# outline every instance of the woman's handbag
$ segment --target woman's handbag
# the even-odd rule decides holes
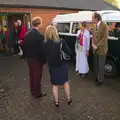
[[[60,46],[60,54],[61,60],[70,60],[70,56],[66,53],[63,51],[63,45],[61,41]]]

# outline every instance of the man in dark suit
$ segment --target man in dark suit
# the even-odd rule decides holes
[[[107,25],[106,23],[102,21],[100,14],[96,13],[94,13],[92,18],[94,23],[96,24],[96,28],[93,33],[93,37],[92,46],[94,51],[94,55],[95,61],[94,60],[95,65],[96,79],[96,84],[98,85],[102,85],[102,84],[104,81],[104,66],[105,62],[108,49],[108,30]]]
[[[45,62],[45,56],[43,50],[44,52],[43,47],[44,39],[43,35],[41,35],[39,31],[41,27],[42,23],[42,22],[41,18],[37,17],[36,17],[34,18],[33,18],[32,22],[33,28],[25,35],[24,40],[24,46],[23,44],[24,49],[24,53],[23,55],[27,62],[29,69],[30,85],[31,94],[35,96],[37,98],[41,97],[46,96],[46,93],[42,93],[41,90],[41,83],[40,83],[41,81],[43,69],[43,66]]]
[[[113,34],[114,36],[120,38],[120,22],[118,23],[116,23],[115,28]]]

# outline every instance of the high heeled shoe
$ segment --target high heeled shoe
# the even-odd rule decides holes
[[[59,107],[59,102],[55,102],[55,106],[58,107]]]
[[[72,102],[72,98],[68,99],[68,105],[71,105]]]

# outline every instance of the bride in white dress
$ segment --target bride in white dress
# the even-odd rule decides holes
[[[90,42],[90,34],[88,30],[87,29],[87,24],[86,22],[82,22],[81,25],[81,30],[78,31],[77,36],[76,44],[75,48],[76,52],[76,72],[82,77],[84,77],[89,71],[88,59],[87,59],[89,54]]]

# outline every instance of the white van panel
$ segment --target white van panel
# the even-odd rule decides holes
[[[67,14],[61,15],[57,15],[53,20],[52,22],[55,23],[68,23],[68,21],[71,25],[70,26],[70,33],[65,33],[59,32],[59,35],[74,36],[78,35],[76,34],[72,34],[71,29],[72,31],[72,26],[73,22],[81,22],[85,21],[88,22],[92,22],[92,19],[93,11],[81,11],[77,13]],[[101,16],[103,21],[108,22],[120,22],[120,11],[110,10],[104,10],[102,11],[95,11],[98,12]],[[109,40],[118,40],[118,38],[114,37],[108,37]]]
[[[60,15],[56,15],[56,16],[53,20],[52,22],[55,23],[59,23],[74,22],[80,22],[84,21],[88,22],[92,22],[92,14],[95,12],[91,11],[81,11],[77,13],[66,14]],[[95,11],[97,12],[101,15],[102,19],[106,21],[111,21],[112,20],[112,22],[116,20],[118,21],[118,18],[120,20],[119,17],[120,19],[120,16],[116,14],[120,14],[120,11],[110,10],[104,10],[102,11]],[[115,16],[114,19],[111,19],[114,17],[111,16]]]
[[[120,12],[118,13],[105,14],[102,15],[102,20],[108,22],[120,22]]]
[[[67,14],[62,15],[58,15],[54,18],[52,22],[55,23],[64,23],[69,21],[70,22],[77,22],[82,21],[91,22],[92,20],[92,13],[94,12],[83,12],[79,13]]]

